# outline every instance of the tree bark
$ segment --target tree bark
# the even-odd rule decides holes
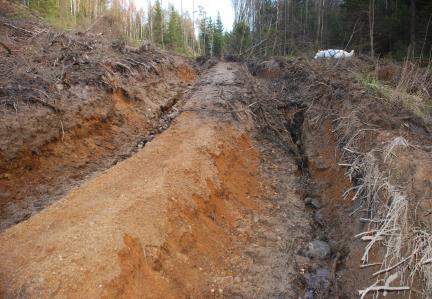
[[[372,59],[374,59],[374,54],[375,56],[374,49],[374,29],[375,5],[375,0],[370,0],[369,5],[369,21],[370,39],[370,51]]]
[[[409,45],[411,55],[414,55],[415,50],[416,36],[415,32],[416,28],[416,0],[410,0],[410,10],[411,14],[410,27],[410,47]]]

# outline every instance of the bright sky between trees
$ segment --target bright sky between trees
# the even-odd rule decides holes
[[[226,31],[231,31],[234,19],[234,13],[232,5],[231,0],[170,0],[162,0],[162,7],[167,8],[171,3],[180,13],[182,5],[184,13],[188,12],[191,17],[192,17],[193,8],[195,11],[195,18],[198,18],[198,7],[200,6],[204,7],[208,17],[216,18],[218,12],[220,13],[223,24]],[[135,0],[138,5],[144,7],[142,8],[147,8],[148,0]],[[156,0],[151,0],[152,4]]]

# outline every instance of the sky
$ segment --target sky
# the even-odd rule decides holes
[[[208,17],[216,18],[218,12],[220,12],[221,17],[225,30],[231,31],[234,19],[234,14],[232,6],[231,0],[172,0],[162,0],[162,4],[165,9],[171,4],[180,12],[181,8],[181,4],[183,4],[183,13],[188,12],[192,18],[193,6],[193,1],[195,8],[195,18],[199,17],[198,16],[198,6],[203,6],[206,12]],[[146,10],[148,1],[149,0],[135,0],[137,4],[141,6]],[[151,1],[154,2],[154,0]]]

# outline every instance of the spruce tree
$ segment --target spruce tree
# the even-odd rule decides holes
[[[221,58],[223,54],[224,41],[223,34],[223,24],[219,13],[218,13],[216,21],[213,32],[213,55],[216,57]]]

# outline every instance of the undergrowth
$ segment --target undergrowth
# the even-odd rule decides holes
[[[409,88],[400,86],[393,86],[381,80],[377,79],[375,75],[357,73],[355,78],[373,94],[377,100],[383,100],[393,104],[400,105],[415,115],[426,121],[430,121],[432,114],[432,99],[423,88],[423,92],[409,93]]]

